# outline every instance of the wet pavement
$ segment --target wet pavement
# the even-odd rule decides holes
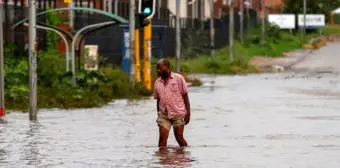
[[[169,149],[160,151],[157,147],[158,134],[156,123],[156,102],[151,99],[130,102],[123,100],[114,102],[102,108],[66,111],[67,110],[42,110],[39,114],[39,121],[35,123],[29,123],[27,114],[17,113],[12,113],[7,116],[8,124],[0,124],[0,168],[7,168],[32,167],[61,168],[70,167],[75,168],[96,167],[100,168],[113,167],[192,167],[205,168],[209,167],[256,168],[340,168],[340,75],[333,73],[316,73],[304,74],[282,73],[280,74],[267,74],[243,76],[201,76],[206,85],[198,88],[190,88],[190,98],[192,106],[192,120],[185,132],[190,147],[184,148],[178,148],[172,132],[169,138]]]

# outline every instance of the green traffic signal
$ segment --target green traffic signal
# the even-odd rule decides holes
[[[152,18],[155,13],[155,10],[156,4],[155,0],[138,0],[138,13],[142,14],[144,17],[145,18]]]
[[[151,9],[148,7],[143,10],[143,14],[151,14]]]

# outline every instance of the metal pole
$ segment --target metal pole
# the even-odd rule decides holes
[[[118,4],[119,0],[114,0],[114,13],[117,14],[118,14]]]
[[[158,19],[161,19],[161,12],[162,4],[162,0],[158,0],[157,3],[158,1],[158,11],[157,16],[158,14]]]
[[[250,30],[250,14],[249,10],[251,6],[250,5],[250,1],[248,0],[247,3],[248,1],[247,12],[247,33],[246,38],[248,38],[248,33]]]
[[[250,15],[249,11],[250,5],[250,0],[246,0],[246,7],[247,5],[246,10],[247,24],[245,37],[243,37],[247,40],[248,39],[248,35],[250,30]]]
[[[180,72],[180,63],[181,47],[181,39],[180,34],[181,36],[180,23],[180,0],[176,0],[176,72]]]
[[[234,11],[233,0],[230,0],[229,3],[229,53],[230,61],[233,61],[233,50],[234,34]]]
[[[74,11],[73,10],[69,10],[69,25],[71,29],[72,31],[74,27]],[[69,8],[73,8],[74,7],[74,3],[73,0],[71,0],[69,4]]]
[[[29,104],[30,102],[29,109],[29,119],[32,120],[37,120],[37,51],[36,30],[36,1],[34,0],[30,0],[29,7],[29,73],[29,93],[30,97]]]
[[[140,82],[141,81],[140,70],[140,34],[139,29],[136,29],[135,32],[135,63],[136,61],[135,65],[135,69],[133,70],[135,70],[134,74],[135,80],[136,82]],[[145,43],[144,44],[145,46]]]
[[[66,58],[66,72],[70,71],[69,70],[69,62],[70,54],[69,45],[67,40],[65,36],[60,32],[54,29],[48,27],[37,25],[36,28],[45,30],[49,30],[54,32],[58,34],[63,40],[65,44],[66,52],[65,54]],[[29,26],[29,24],[28,23],[24,23],[25,26]]]
[[[205,29],[204,28],[205,15],[204,11],[205,7],[205,0],[201,0],[200,2],[200,6],[198,7],[200,7],[200,11],[201,25],[201,30]]]
[[[210,37],[211,43],[210,41],[211,49],[211,58],[214,59],[215,55],[215,32],[214,17],[215,19],[214,14],[214,0],[210,0]]]
[[[130,54],[130,80],[134,85],[134,67],[135,65],[134,54],[135,56],[134,51],[135,31],[135,0],[129,0],[129,48],[127,48],[127,49]]]
[[[72,81],[74,85],[76,84],[75,75],[75,46],[76,48],[75,44],[77,40],[78,36],[80,36],[81,33],[86,30],[91,28],[104,26],[112,24],[114,24],[117,22],[113,21],[106,21],[108,22],[99,23],[86,26],[79,30],[75,35],[72,42],[71,47],[72,66],[72,72],[73,76],[72,77]]]
[[[5,102],[4,81],[4,50],[3,33],[3,7],[2,0],[0,0],[0,121],[1,123],[4,119],[5,115]]]
[[[108,0],[107,3],[108,1],[108,8],[107,6],[108,9],[109,14],[110,13],[114,12],[112,10],[112,0]]]
[[[143,80],[145,84],[145,87],[149,90],[151,90],[152,83],[151,82],[151,68],[152,50],[152,23],[150,19],[150,24],[144,27],[144,39],[143,37],[144,45],[144,54],[143,63],[144,61],[143,70]]]
[[[244,25],[243,27],[244,23],[244,1],[242,0],[240,0],[240,40],[242,44],[244,41]]]
[[[304,19],[303,34],[303,39],[305,42],[306,38],[306,20],[307,6],[307,0],[304,0],[303,3],[303,7]]]
[[[263,14],[262,23],[262,45],[266,44],[265,43],[265,21],[266,13],[265,4],[264,0],[261,0],[261,6]]]
[[[191,4],[188,5],[191,5],[191,11],[192,9],[191,13],[191,17],[192,21],[191,19],[192,22],[191,25],[192,23],[191,28],[196,28],[194,27],[195,23],[195,15],[194,17],[195,11],[195,4],[194,6],[195,0],[193,0]]]
[[[195,27],[195,23],[196,15],[195,17],[196,9],[195,11],[196,7],[197,2],[196,4],[195,2],[197,1],[195,0],[190,0],[192,1],[188,2],[188,5],[190,5],[192,10],[191,16],[192,20],[191,19],[192,23],[191,28],[195,28],[194,25]],[[210,5],[210,2],[209,3]]]

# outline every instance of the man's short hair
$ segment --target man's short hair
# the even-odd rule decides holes
[[[160,62],[167,67],[170,68],[170,61],[168,59],[164,58],[160,59]]]
[[[163,61],[164,65],[168,67],[169,69],[170,67],[170,61],[169,60],[165,58],[164,60],[163,58]]]

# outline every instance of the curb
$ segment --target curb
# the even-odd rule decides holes
[[[309,55],[318,50],[314,50],[310,49],[308,50],[307,51],[307,52],[301,56],[302,57],[293,62],[287,65],[283,65],[283,66],[285,70],[288,70],[293,69],[291,67],[305,60],[307,57]]]
[[[295,56],[298,58],[296,60],[286,63],[287,64],[281,63],[275,63],[264,66],[260,68],[264,72],[280,72],[290,70],[292,66],[293,66],[301,62],[306,59],[306,57],[315,51],[317,50],[308,49],[304,49],[307,50],[299,56]],[[288,55],[287,57],[289,57]]]

